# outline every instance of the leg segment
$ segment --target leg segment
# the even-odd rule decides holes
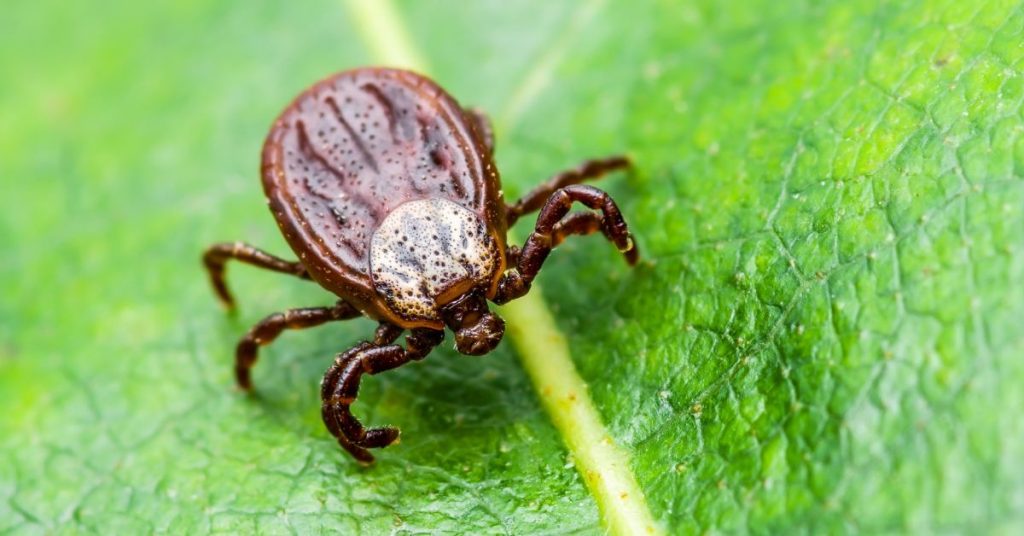
[[[514,204],[507,206],[507,220],[509,227],[523,215],[540,209],[548,198],[558,190],[570,185],[593,179],[597,179],[608,173],[616,170],[628,168],[631,164],[628,158],[624,156],[614,156],[609,158],[588,160],[573,169],[561,172],[555,175],[529,192]]]
[[[329,307],[319,307],[287,310],[283,313],[276,313],[267,317],[255,325],[239,342],[236,349],[235,373],[237,384],[244,390],[252,390],[250,371],[256,361],[258,348],[271,343],[286,329],[303,329],[319,325],[331,321],[347,320],[362,315],[356,308],[344,301],[339,301],[336,305]]]
[[[233,296],[228,289],[224,278],[225,264],[227,260],[233,259],[262,268],[281,273],[291,274],[304,279],[310,279],[305,267],[300,262],[289,262],[244,243],[240,242],[220,243],[210,246],[203,255],[203,262],[209,274],[210,280],[219,299],[229,308],[233,308],[235,304]]]
[[[569,235],[587,235],[599,231],[604,231],[602,224],[602,216],[593,212],[581,212],[567,215],[554,226],[551,234],[552,248],[558,247]],[[514,267],[518,265],[521,254],[520,247],[510,244],[506,249],[507,266]],[[612,239],[606,234],[605,236],[610,240]]]
[[[602,215],[592,212],[571,213],[557,223],[552,230],[551,237],[551,247],[554,248],[561,244],[568,237],[574,235],[587,235],[601,231],[609,241],[615,242],[615,239],[604,226]],[[637,262],[638,251],[634,244],[633,248],[624,253],[628,262],[631,266]]]
[[[635,264],[638,258],[637,248],[617,206],[608,194],[592,186],[576,184],[557,190],[548,200],[539,214],[535,230],[518,253],[514,269],[509,271],[500,281],[497,293],[493,301],[501,304],[524,295],[552,249],[570,235],[591,233],[599,229],[622,252],[630,265]],[[577,201],[592,209],[602,212],[567,215],[573,203]]]
[[[421,360],[444,339],[443,330],[415,329],[406,337],[406,348],[392,344],[401,330],[379,328],[373,343],[364,342],[337,356],[334,363],[327,371],[321,384],[322,418],[329,431],[337,438],[340,445],[362,464],[370,464],[374,459],[367,449],[387,447],[398,440],[400,432],[397,428],[388,426],[367,429],[351,413],[351,404],[355,401],[363,374],[374,375],[400,366],[413,360]]]
[[[495,152],[495,142],[492,124],[488,116],[483,111],[478,108],[469,108],[465,110],[466,113],[476,126],[483,139],[488,150],[493,157]]]

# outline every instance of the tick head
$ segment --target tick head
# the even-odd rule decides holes
[[[502,319],[488,310],[485,300],[481,292],[469,292],[442,308],[441,313],[447,325],[455,334],[456,349],[461,353],[476,356],[486,354],[493,350],[502,339],[505,327]]]
[[[505,327],[502,319],[489,311],[479,316],[473,321],[468,321],[455,330],[456,349],[461,353],[475,356],[487,354],[494,349],[503,337]]]

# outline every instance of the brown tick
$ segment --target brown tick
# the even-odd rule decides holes
[[[271,315],[255,325],[237,344],[235,374],[240,388],[251,390],[250,370],[256,360],[258,347],[271,343],[284,329],[298,329],[365,315],[380,322],[372,341],[362,342],[335,357],[321,384],[322,420],[343,448],[363,464],[374,461],[368,449],[385,447],[399,440],[399,430],[393,427],[365,428],[350,412],[363,374],[376,374],[424,357],[444,339],[445,326],[454,332],[457,351],[471,356],[489,353],[503,337],[504,321],[488,310],[487,301],[502,304],[526,294],[549,252],[568,236],[602,232],[633,265],[639,252],[615,203],[604,191],[578,183],[630,165],[624,156],[585,161],[577,168],[557,174],[510,206],[504,202],[498,171],[493,163],[494,141],[489,120],[478,111],[461,107],[453,97],[427,78],[401,69],[363,68],[336,74],[301,93],[273,124],[262,149],[262,182],[271,211],[298,260],[292,263],[240,242],[215,244],[202,257],[217,295],[229,308],[235,305],[224,279],[225,262],[229,259],[311,280],[340,297],[334,306],[293,309]],[[523,215],[540,210],[535,227],[522,248],[506,245],[507,228]],[[569,213],[575,201],[592,210]],[[406,329],[405,348],[394,343]]]

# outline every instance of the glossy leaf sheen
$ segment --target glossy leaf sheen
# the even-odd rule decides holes
[[[976,527],[1018,529],[1024,507],[1024,335],[1024,107],[1024,11],[1010,2],[582,2],[434,2],[399,2],[415,50],[434,68],[433,77],[461,101],[491,110],[499,131],[497,158],[509,199],[562,167],[627,148],[639,165],[636,174],[602,183],[617,197],[649,262],[631,271],[599,236],[570,241],[552,256],[539,280],[612,437],[629,455],[652,512],[671,531],[962,531]],[[423,362],[368,380],[354,409],[370,424],[399,424],[404,441],[382,452],[376,467],[361,470],[339,451],[319,421],[317,382],[333,355],[372,333],[372,323],[357,321],[286,335],[261,355],[253,400],[232,391],[230,364],[234,343],[249,325],[277,309],[330,303],[330,296],[308,283],[232,265],[229,276],[242,308],[235,319],[218,309],[197,262],[202,247],[216,240],[243,239],[282,254],[288,252],[262,199],[257,168],[260,144],[272,119],[296,92],[330,72],[375,61],[336,1],[292,10],[283,4],[122,3],[100,15],[93,6],[39,2],[11,5],[0,26],[0,191],[0,505],[0,532],[253,532],[486,530],[492,532],[601,531],[598,510],[508,344],[486,358],[466,358],[446,347]]]

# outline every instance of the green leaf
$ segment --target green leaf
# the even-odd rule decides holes
[[[330,295],[307,283],[233,265],[229,275],[242,309],[236,318],[218,310],[197,259],[211,241],[242,239],[281,254],[289,252],[264,206],[257,176],[258,150],[272,117],[303,87],[335,70],[390,60],[419,64],[463,102],[490,110],[499,129],[498,160],[509,199],[585,157],[629,151],[638,170],[599,183],[615,196],[639,240],[645,262],[631,271],[599,236],[568,241],[549,259],[539,279],[546,302],[611,441],[623,453],[653,517],[669,532],[1015,532],[1024,526],[1024,291],[1024,8],[1013,2],[908,1],[588,2],[416,2],[349,4],[326,0],[315,4],[171,2],[85,4],[30,1],[7,6],[0,33],[0,244],[0,533],[392,532],[596,533],[617,504],[588,488],[580,438],[545,412],[528,334],[546,324],[513,311],[509,341],[484,359],[459,356],[448,345],[425,360],[366,381],[355,409],[368,423],[401,425],[404,439],[363,470],[342,454],[319,420],[317,382],[334,354],[369,336],[374,325],[364,319],[285,336],[262,352],[252,399],[233,391],[230,369],[234,343],[249,326],[274,310],[331,303]],[[374,29],[405,28],[397,38]]]

